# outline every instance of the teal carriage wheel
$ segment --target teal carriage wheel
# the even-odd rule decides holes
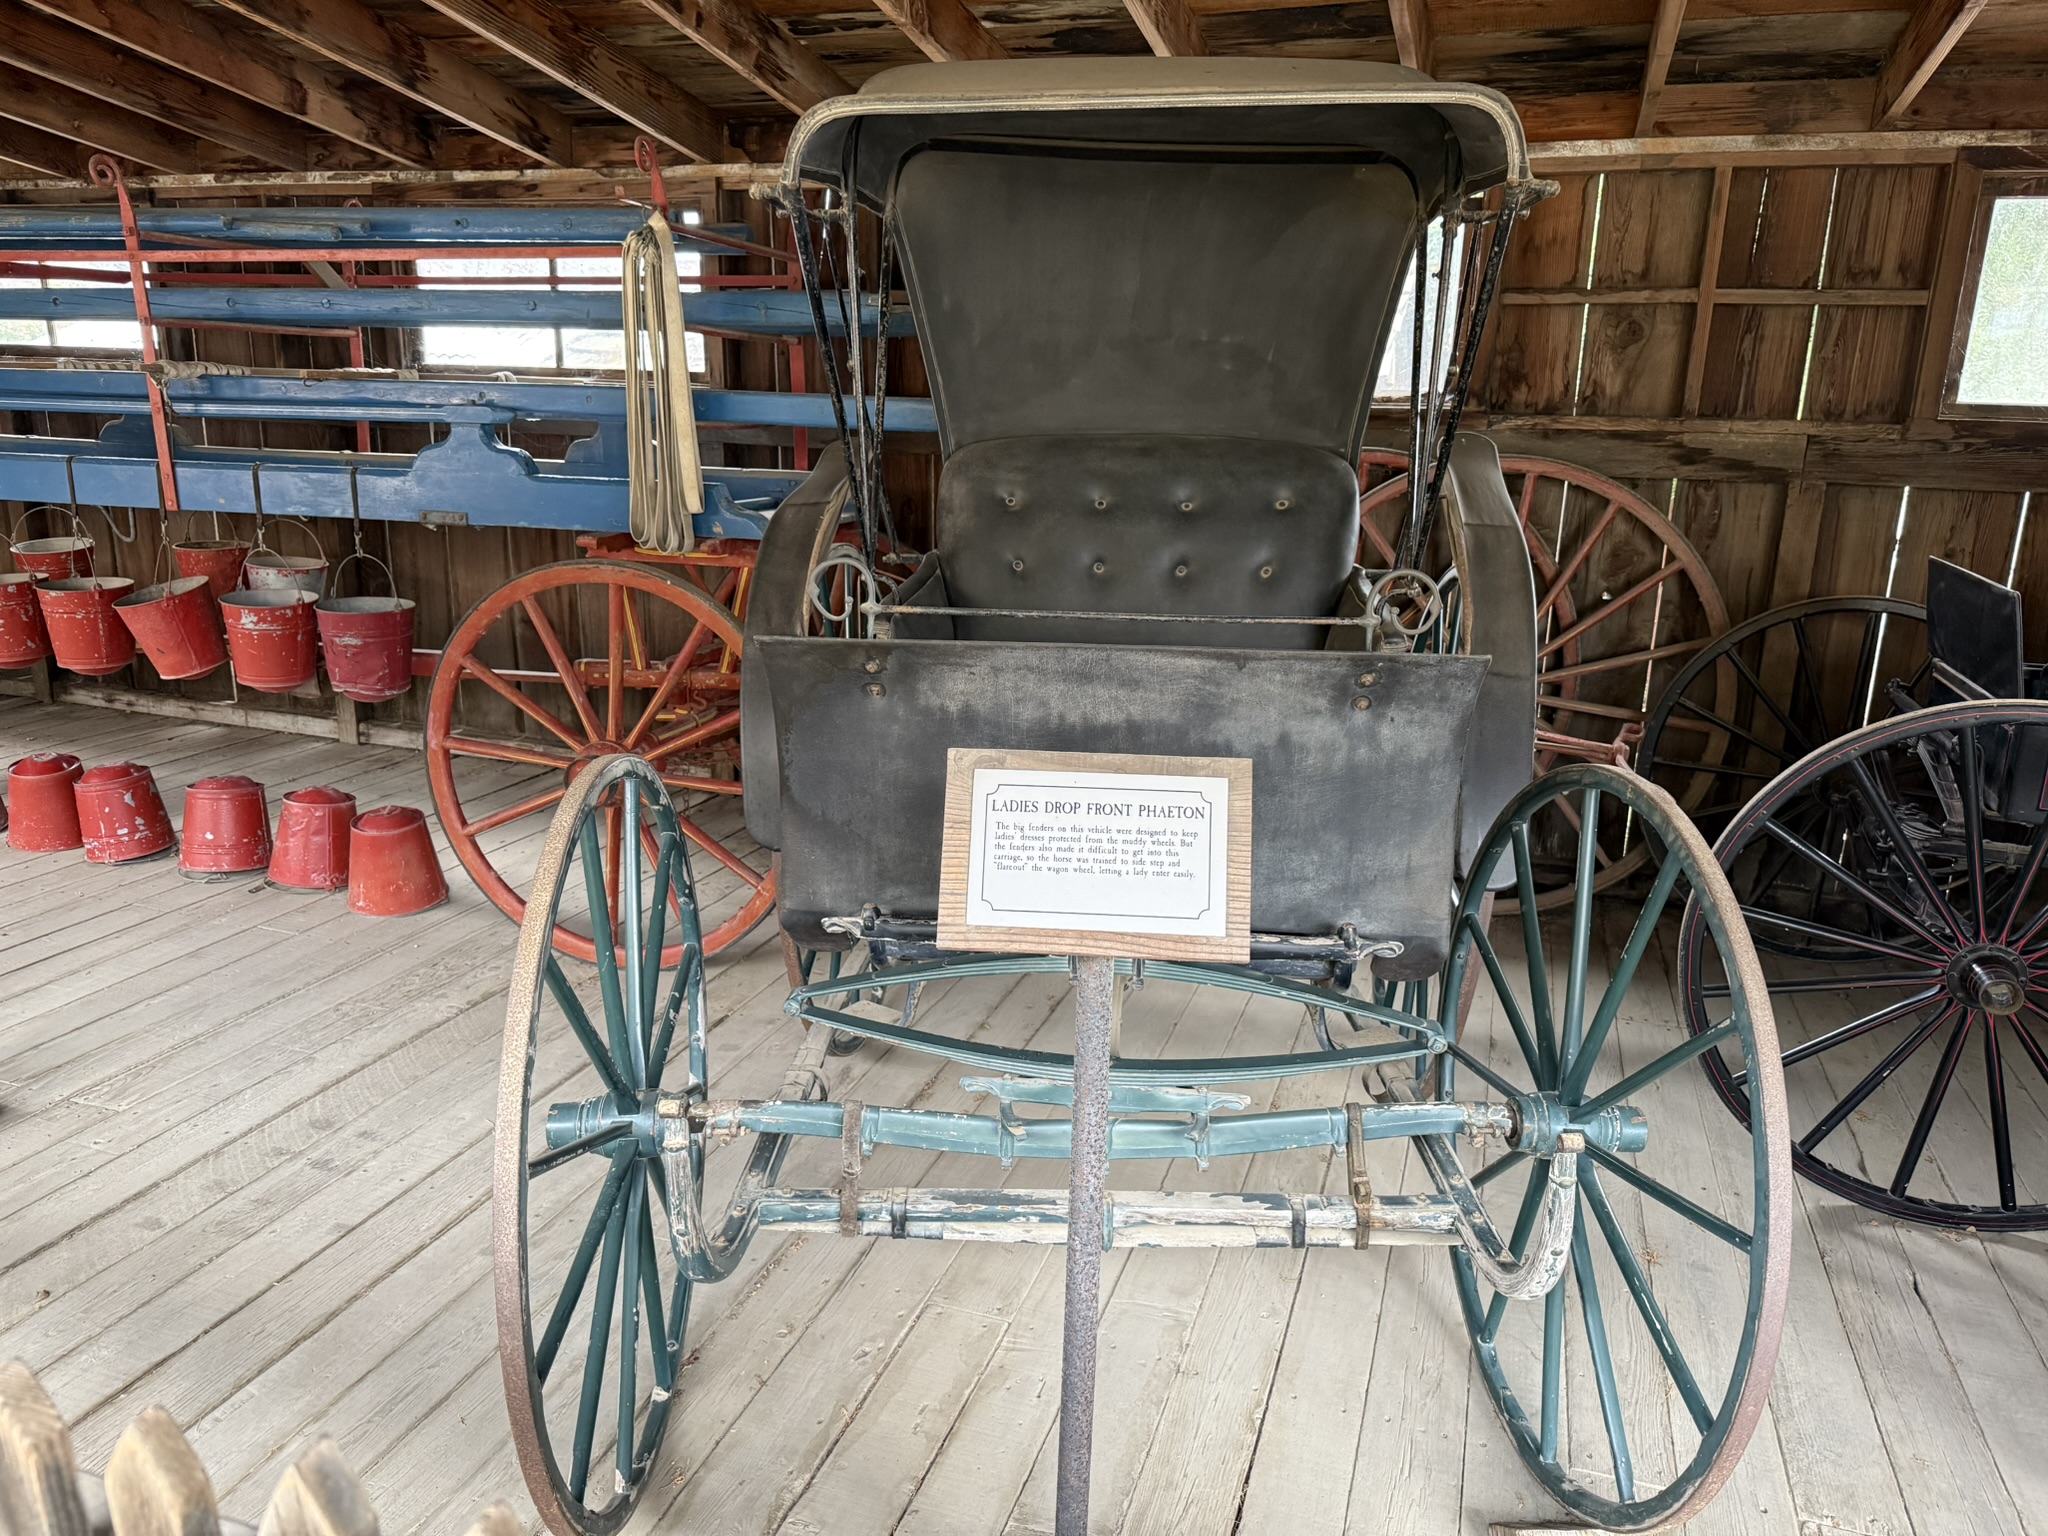
[[[1479,925],[1484,878],[1464,896],[1446,981],[1447,1027],[1471,969],[1478,983],[1459,1038],[1436,1077],[1442,1097],[1508,1095],[1539,1150],[1491,1149],[1471,1176],[1492,1219],[1526,1262],[1547,1186],[1576,1175],[1575,1223],[1559,1278],[1544,1294],[1509,1300],[1465,1248],[1452,1255],[1481,1375],[1521,1456],[1549,1493],[1574,1514],[1603,1529],[1639,1531],[1680,1523],[1701,1511],[1732,1473],[1766,1403],[1783,1326],[1790,1264],[1791,1176],[1785,1098],[1770,1004],[1740,911],[1707,843],[1666,792],[1627,771],[1589,764],[1554,770],[1517,796],[1497,821],[1475,867],[1512,875],[1522,909],[1488,934]],[[1672,895],[1693,895],[1732,987],[1707,1032],[1688,1034],[1663,973],[1670,934],[1660,919]],[[1626,818],[1655,851],[1647,898],[1623,908],[1592,900],[1595,838]],[[1719,1112],[1696,1057],[1716,1046],[1746,1062],[1757,1115],[1745,1126]],[[1529,898],[1538,858],[1574,857],[1579,878],[1569,907],[1543,914]],[[1574,1151],[1578,1126],[1636,1113],[1633,1152]],[[1532,849],[1531,835],[1570,829],[1571,848]]]
[[[702,942],[682,827],[656,768],[633,756],[600,758],[577,776],[553,819],[521,930],[509,996],[494,1159],[493,1224],[500,1357],[515,1445],[529,1491],[555,1536],[603,1536],[624,1524],[642,1494],[663,1435],[683,1351],[692,1284],[677,1269],[669,1233],[657,1094],[701,1095],[705,1065]],[[563,956],[549,941],[565,919],[596,938],[594,965]],[[615,886],[603,839],[613,823],[621,824]]]

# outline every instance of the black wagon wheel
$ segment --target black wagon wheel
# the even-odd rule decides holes
[[[1781,1021],[1783,1078],[1791,1101],[1794,1165],[1817,1184],[1877,1211],[1928,1225],[2005,1230],[2048,1229],[2048,1158],[2040,1154],[2048,1113],[2048,860],[2048,702],[2013,700],[1944,705],[1878,722],[1821,747],[1774,778],[1732,820],[1715,847],[1752,931],[1791,941],[1760,950],[1765,982]],[[1688,909],[1680,939],[1681,993],[1689,1027],[1707,1027],[1727,1007],[1728,976],[1701,936],[1704,917]],[[1750,1067],[1715,1049],[1703,1058],[1716,1089],[1739,1118],[1752,1113]],[[1821,801],[1839,812],[1819,833],[1801,828],[1798,812]]]
[[[677,1268],[669,1231],[658,1096],[701,1093],[705,1074],[703,940],[683,829],[657,766],[631,755],[597,759],[573,781],[553,818],[524,915],[509,994],[494,1157],[493,1234],[500,1357],[515,1445],[531,1497],[555,1536],[603,1536],[625,1524],[644,1489],[667,1422],[683,1348],[693,1285]],[[550,941],[565,920],[595,937],[595,963],[568,958]],[[613,826],[621,830],[615,849],[604,846]]]
[[[1665,790],[1608,764],[1560,767],[1523,791],[1498,818],[1475,868],[1483,876],[1506,860],[1524,897],[1516,921],[1482,928],[1483,879],[1464,896],[1443,992],[1445,1025],[1455,1028],[1466,973],[1481,971],[1474,1002],[1437,1076],[1443,1097],[1507,1095],[1525,1128],[1519,1148],[1499,1151],[1471,1176],[1481,1202],[1517,1260],[1533,1263],[1548,1189],[1563,1180],[1573,1224],[1556,1238],[1557,1280],[1536,1296],[1490,1274],[1466,1247],[1453,1250],[1457,1284],[1482,1377],[1520,1455],[1548,1492],[1575,1515],[1602,1530],[1639,1531],[1680,1524],[1699,1512],[1731,1475],[1765,1406],[1783,1327],[1790,1265],[1791,1173],[1772,1012],[1734,896],[1704,840]],[[1690,1035],[1662,1008],[1640,1002],[1667,985],[1652,951],[1668,896],[1689,890],[1701,914],[1701,935],[1732,982],[1700,1034]],[[1623,933],[1595,922],[1593,850],[1605,825],[1628,816],[1655,833],[1658,858],[1648,898]],[[1541,913],[1532,900],[1532,825],[1567,810],[1578,835],[1574,900],[1563,913]],[[1696,1056],[1719,1049],[1745,1065],[1755,1089],[1756,1117],[1732,1126],[1701,1112]],[[1572,1152],[1569,1128],[1604,1123],[1629,1135]]]
[[[1875,595],[1806,600],[1755,616],[1721,635],[1687,661],[1649,714],[1637,762],[1640,770],[1675,791],[1705,835],[1714,838],[1757,789],[1809,752],[1840,736],[1898,712],[1894,683],[1921,701],[1928,667],[1926,611],[1922,605]],[[1825,826],[1830,808],[1816,803],[1800,813]]]

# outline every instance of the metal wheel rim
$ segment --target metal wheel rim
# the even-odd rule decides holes
[[[666,1355],[670,1386],[663,1391],[657,1378],[635,1446],[636,1478],[617,1478],[613,1499],[595,1511],[581,1502],[564,1476],[546,1420],[532,1314],[528,1232],[528,1141],[533,1107],[532,1079],[548,971],[560,968],[552,940],[553,920],[588,814],[607,789],[633,778],[644,788],[646,808],[671,831],[676,820],[664,786],[642,759],[619,756],[601,760],[580,777],[555,813],[534,886],[551,894],[545,903],[532,903],[521,928],[508,995],[493,1156],[492,1227],[495,1308],[501,1371],[514,1444],[524,1479],[546,1526],[557,1536],[607,1536],[629,1520],[646,1486],[665,1431],[684,1348],[691,1286],[678,1276],[668,1303],[674,1314]],[[687,846],[676,853],[675,876],[683,894],[685,964],[674,968],[665,959],[656,970],[654,996],[662,993],[661,974],[675,968],[674,994],[685,998],[694,1038],[703,1007],[702,969],[688,875]],[[638,1180],[650,1199],[658,1187],[659,1158],[636,1155],[619,1188]],[[659,1089],[667,1053],[650,1065],[648,1094]],[[606,1330],[607,1356],[619,1340]]]
[[[2048,702],[2014,700],[1949,704],[1878,722],[1829,743],[1794,764],[1755,796],[1715,843],[1715,857],[1727,869],[1754,840],[1774,811],[1820,775],[1935,730],[2006,725],[2048,728]],[[1792,1159],[1800,1174],[1843,1198],[1901,1220],[1944,1227],[2020,1231],[2048,1229],[2048,1203],[1991,1206],[1913,1196],[1862,1177],[1818,1154],[1826,1136],[1810,1146],[1794,1141]],[[1679,946],[1680,988],[1689,1028],[1694,1028],[1707,1003],[1695,916],[1688,906]],[[1894,1074],[1931,1047],[1945,1055],[1949,1041],[1992,1038],[2001,1032],[1987,1014],[1966,1028],[1940,1023],[1892,1069]],[[2030,974],[2022,1014],[2034,1017],[2013,1032],[2014,1056],[2031,1055],[2020,1033],[2036,1041],[2048,1027],[2048,991]],[[1705,1058],[1711,1080],[1729,1110],[1746,1123],[1750,1113],[1749,1096],[1714,1053]],[[2029,844],[2032,865],[2013,894],[2010,914],[2015,920],[2028,895],[2043,888],[2040,865],[2048,859],[2048,832]],[[1874,1027],[1870,1032],[1917,1020],[1919,1025],[1896,1050],[1927,1028],[1924,1007]],[[2037,924],[2037,932],[2018,949],[2048,961],[2048,930]],[[1953,1075],[1934,1102],[1927,1133],[1931,1139],[1950,1100]],[[2025,1070],[2000,1050],[2001,1077]],[[1905,1182],[1907,1190],[1927,1149],[1924,1142]],[[1860,1023],[1885,1010],[1874,1008],[1853,1023]],[[1945,1007],[1953,998],[1935,997],[1931,1003]],[[1974,914],[1962,911],[1955,915],[1967,924]],[[1959,1058],[1948,1061],[1952,1073],[1962,1066]],[[2047,1080],[2048,1067],[2035,1061]]]
[[[1673,522],[1638,494],[1606,476],[1580,466],[1541,457],[1507,456],[1500,461],[1504,477],[1523,476],[1517,509],[1538,581],[1539,624],[1549,610],[1565,636],[1584,621],[1590,628],[1600,622],[1590,614],[1581,617],[1571,596],[1569,580],[1552,595],[1548,590],[1562,566],[1535,538],[1529,520],[1535,485],[1545,478],[1605,499],[1620,512],[1603,515],[1597,530],[1562,563],[1575,572],[1583,567],[1610,524],[1626,513],[1673,554],[1676,569],[1691,585],[1707,624],[1707,644],[1729,629],[1726,604],[1705,561]],[[1369,449],[1361,461],[1366,465],[1403,471],[1364,494],[1360,501],[1361,539],[1379,540],[1369,518],[1375,512],[1406,497],[1405,453]],[[1573,712],[1558,709],[1542,691],[1545,674],[1557,665],[1599,667],[1607,658],[1582,663],[1577,636],[1556,643],[1556,661],[1548,666],[1539,646],[1538,668],[1539,718],[1546,710],[1565,719]],[[1608,863],[1596,876],[1596,890],[1608,889],[1638,871],[1651,854],[1640,842]],[[1570,903],[1570,887],[1560,887],[1538,893],[1538,907],[1551,911]],[[1707,790],[1703,783],[1683,786],[1676,799],[1688,808]],[[1732,682],[1715,699],[1723,714],[1733,705]],[[1563,680],[1565,699],[1576,699],[1577,675]],[[1503,915],[1514,915],[1516,902],[1504,897],[1496,909]],[[1537,771],[1546,772],[1555,760],[1538,752]]]
[[[488,899],[515,922],[523,922],[528,899],[497,871],[476,840],[490,817],[471,823],[464,815],[453,760],[461,754],[449,742],[471,740],[456,733],[454,715],[466,665],[479,641],[501,620],[520,610],[524,599],[568,586],[617,586],[671,603],[707,627],[738,661],[743,658],[744,642],[740,621],[703,591],[668,579],[648,569],[619,562],[584,559],[536,567],[479,600],[451,634],[431,681],[425,736],[428,772],[434,807],[459,862]],[[752,872],[759,880],[737,911],[706,934],[706,954],[714,954],[750,933],[775,905],[776,885],[773,868]],[[585,937],[564,929],[555,934],[558,949],[577,958],[592,961],[596,953]],[[736,693],[729,732],[737,760],[738,712]],[[581,719],[562,720],[558,722],[582,733]],[[558,741],[535,752],[556,752],[563,744]],[[674,964],[680,949],[664,956],[664,964]],[[537,804],[529,815],[548,808]]]
[[[1701,1440],[1693,1457],[1673,1480],[1653,1495],[1632,1499],[1619,1474],[1621,1455],[1615,1454],[1618,1496],[1612,1500],[1574,1481],[1560,1456],[1545,1460],[1542,1428],[1531,1425],[1498,1354],[1498,1336],[1488,1339],[1490,1309],[1510,1305],[1485,1300],[1470,1258],[1460,1249],[1452,1254],[1461,1303],[1486,1387],[1523,1461],[1557,1502],[1600,1529],[1639,1531],[1680,1524],[1702,1511],[1731,1475],[1766,1406],[1782,1334],[1790,1275],[1790,1224],[1785,1215],[1792,1191],[1783,1084],[1778,1075],[1774,1025],[1746,930],[1712,851],[1667,792],[1623,770],[1592,764],[1560,768],[1524,791],[1499,817],[1475,868],[1487,871],[1502,856],[1514,861],[1519,884],[1528,885],[1527,830],[1530,817],[1559,793],[1580,794],[1582,814],[1598,814],[1585,797],[1608,795],[1637,816],[1657,819],[1666,850],[1652,898],[1639,915],[1628,948],[1649,944],[1673,881],[1682,876],[1705,896],[1704,919],[1755,1006],[1734,1009],[1727,1023],[1740,1041],[1760,1089],[1761,1125],[1748,1126],[1753,1192],[1746,1308],[1741,1335],[1717,1409],[1694,1387],[1702,1406],[1692,1409]],[[1560,1043],[1577,1033],[1570,1014],[1575,986],[1581,1024],[1593,1004],[1584,979],[1574,981],[1573,972],[1583,966],[1593,910],[1590,882],[1583,882],[1573,904],[1575,966],[1567,964],[1564,1017],[1549,1038]],[[1473,957],[1484,888],[1476,882],[1461,903],[1452,956],[1443,994],[1446,1023],[1454,1025],[1466,966]],[[1589,1309],[1579,1264],[1592,1268],[1591,1244],[1604,1238],[1611,1251],[1617,1240],[1606,1223],[1590,1218],[1583,1172],[1577,1211],[1581,1230],[1567,1275],[1592,1321],[1603,1317],[1597,1287]],[[1580,1159],[1581,1169],[1597,1168],[1598,1188],[1622,1189],[1615,1157],[1590,1153]],[[1668,1059],[1660,1077],[1685,1070],[1695,1048],[1687,1035],[1634,1076]],[[1610,1314],[1628,1315],[1630,1300],[1647,1327],[1650,1314],[1641,1301],[1625,1290],[1607,1296]],[[1454,1049],[1439,1077],[1438,1093],[1450,1096],[1450,1075],[1469,1057]],[[1608,1012],[1604,996],[1592,1029],[1596,1058],[1615,1038],[1599,1032],[1599,1018]],[[1562,1280],[1543,1305],[1564,1312],[1566,1280]],[[1524,936],[1542,922],[1533,905],[1523,909]],[[1572,1060],[1558,1044],[1561,1080],[1568,1082]],[[1670,1390],[1677,1374],[1666,1354],[1662,1380]],[[1566,1342],[1561,1316],[1556,1347],[1562,1360]],[[1523,1046],[1532,1082],[1540,1071]],[[1480,974],[1499,991],[1490,963]],[[1712,1409],[1710,1425],[1698,1424],[1701,1409]],[[1531,1188],[1544,1176],[1540,1168],[1532,1171]],[[1581,846],[1580,868],[1592,862]],[[1604,1343],[1614,1337],[1602,1324]]]

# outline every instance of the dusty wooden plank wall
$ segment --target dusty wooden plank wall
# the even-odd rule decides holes
[[[2048,425],[1947,421],[1936,415],[1972,214],[1996,160],[1977,155],[1948,163],[1875,163],[1626,170],[1562,176],[1560,195],[1535,209],[1510,250],[1500,306],[1468,420],[1507,450],[1579,462],[1623,481],[1672,518],[1713,569],[1733,622],[1803,597],[1888,592],[1915,601],[1924,593],[1926,556],[1941,555],[2039,594],[2028,617],[2033,655],[2048,656],[2048,526],[2048,495],[2026,508],[2028,493],[2048,489]],[[1597,597],[1599,572],[1589,572],[1574,591]]]

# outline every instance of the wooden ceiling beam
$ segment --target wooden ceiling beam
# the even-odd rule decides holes
[[[93,151],[81,143],[8,118],[0,118],[0,158],[45,174],[82,181],[87,179],[86,163]]]
[[[1635,130],[1636,137],[1646,137],[1651,133],[1666,85],[1670,67],[1684,18],[1687,0],[1659,0],[1653,20],[1640,93]]]
[[[1183,56],[1205,56],[1209,51],[1198,20],[1186,0],[1125,0],[1126,8],[1155,55],[1168,57]],[[1419,7],[1423,0],[1411,0]],[[1393,0],[1397,8],[1403,0]]]
[[[218,0],[227,9],[294,40],[333,61],[551,166],[574,166],[573,131],[569,119],[551,105],[524,94],[446,46],[424,38],[356,0]]]
[[[1431,72],[1434,60],[1435,33],[1426,0],[1389,0],[1389,11],[1396,42],[1398,59],[1403,66],[1426,73]]]
[[[933,62],[1008,58],[1008,52],[961,0],[876,0],[877,8]]]
[[[1939,67],[1983,9],[1988,0],[1919,0],[1879,71],[1871,127],[1881,129],[1897,125]]]
[[[737,158],[715,113],[697,97],[659,75],[548,0],[426,0],[431,7],[658,140],[699,161],[720,162]]]
[[[113,46],[87,32],[12,2],[0,6],[0,59],[19,68],[283,168],[306,166],[312,158],[312,142],[300,123]]]
[[[165,171],[183,174],[197,173],[200,165],[200,145],[194,136],[168,129],[161,123],[32,74],[0,64],[0,115],[86,146],[80,165],[92,150],[100,150]]]
[[[332,66],[291,55],[248,28],[223,26],[214,16],[175,0],[29,0],[35,9],[74,24],[102,38],[407,166],[426,167],[433,163],[433,145],[415,107]]]
[[[747,82],[793,112],[800,113],[828,98],[853,92],[854,86],[808,49],[777,20],[765,15],[747,0],[641,0],[647,9],[740,75]]]

